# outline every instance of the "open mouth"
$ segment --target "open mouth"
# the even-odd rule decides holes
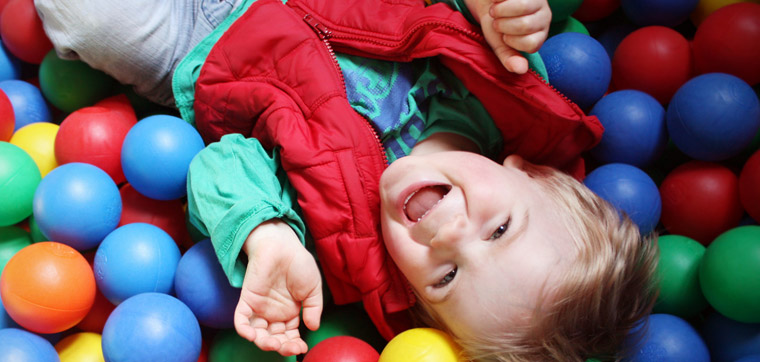
[[[423,187],[410,194],[405,201],[404,206],[404,213],[409,220],[413,222],[418,222],[426,215],[448,194],[451,189],[451,186],[445,185],[433,185]]]

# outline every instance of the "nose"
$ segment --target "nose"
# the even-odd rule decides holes
[[[447,222],[442,224],[430,240],[430,246],[435,249],[443,249],[456,247],[463,240],[466,233],[466,217],[460,214],[454,216]]]

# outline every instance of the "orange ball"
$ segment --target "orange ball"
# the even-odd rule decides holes
[[[69,329],[81,321],[87,314],[94,302],[96,287],[93,271],[87,261],[79,252],[67,245],[55,242],[42,242],[27,246],[20,250],[8,261],[0,279],[0,296],[6,311],[14,321],[30,331],[47,334],[60,332]]]

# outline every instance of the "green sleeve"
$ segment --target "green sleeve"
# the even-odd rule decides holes
[[[218,258],[232,286],[241,287],[246,267],[245,253],[241,253],[244,242],[251,231],[262,222],[275,218],[279,218],[288,223],[304,243],[305,237],[305,226],[299,214],[295,191],[289,183],[285,173],[280,166],[278,151],[267,152],[255,138],[246,139],[240,134],[225,135],[219,142],[210,144],[192,160],[188,175],[188,211],[190,222],[203,233],[210,238]]]

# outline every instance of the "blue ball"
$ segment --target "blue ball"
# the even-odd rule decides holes
[[[694,10],[700,0],[621,0],[621,7],[623,12],[627,18],[637,25],[642,26],[659,25],[669,27],[673,27],[684,22]]]
[[[200,354],[202,339],[200,327],[195,317],[190,309],[180,301],[172,296],[160,293],[143,293],[129,298],[115,308],[109,316],[105,324],[102,335],[102,347],[105,360],[112,362],[153,361],[196,362]]]
[[[610,26],[601,32],[596,38],[605,49],[610,59],[613,59],[614,53],[617,47],[624,38],[637,29],[637,27],[627,22],[626,23],[616,24]]]
[[[52,344],[45,339],[33,333],[21,329],[13,328],[0,329],[0,361],[5,362],[56,362],[60,361],[58,354]]]
[[[733,362],[744,357],[754,355],[760,355],[760,324],[742,323],[726,317],[714,311],[706,317],[700,329],[703,338],[711,352],[713,361],[716,362]]]
[[[186,180],[190,162],[197,153],[205,147],[203,140],[195,128],[180,118],[167,115],[155,115],[144,118],[131,128],[126,137],[122,146],[121,163],[127,181],[139,192],[147,197],[159,200],[171,200],[180,198],[186,195]]]
[[[19,324],[14,321],[8,314],[4,308],[1,297],[0,300],[0,331],[1,329],[10,328],[22,328]]]
[[[206,239],[189,248],[182,257],[177,268],[175,279],[176,296],[191,309],[202,325],[219,329],[232,328],[234,311],[240,296],[241,289],[231,286],[218,260],[210,240]]]
[[[94,270],[97,287],[109,301],[116,305],[128,298],[141,293],[154,292],[170,294],[174,292],[174,280],[176,271],[181,255],[178,247],[170,235],[158,227],[148,223],[131,223],[118,228],[106,236],[97,250],[94,260]]]
[[[19,79],[21,75],[21,61],[17,58],[0,42],[0,81],[8,80]]]
[[[760,362],[760,354],[754,354],[756,355],[751,355],[744,357],[741,358],[733,362]]]
[[[600,143],[591,150],[591,155],[602,163],[625,163],[640,167],[645,167],[650,165],[660,157],[666,147],[668,139],[665,118],[665,109],[655,98],[643,92],[636,90],[621,90],[609,94],[605,96],[595,104],[590,113],[598,118],[605,130]]]
[[[121,217],[122,203],[118,188],[111,177],[104,171],[97,167],[86,163],[69,163],[57,167],[47,174],[38,185],[33,200],[33,210],[34,218],[41,232],[50,240],[66,244],[78,250],[83,251],[96,247],[107,235],[117,227]]]
[[[611,61],[604,47],[596,40],[589,35],[573,32],[566,32],[550,37],[539,50],[545,65],[550,82],[555,88],[584,109],[588,109],[605,94],[609,86],[611,75]]]
[[[597,168],[588,174],[583,183],[599,196],[612,204],[620,211],[628,215],[637,226],[642,234],[647,234],[653,230],[659,221],[661,214],[662,203],[657,185],[646,173],[634,166],[618,163],[611,163]]]
[[[15,117],[15,124],[14,131],[28,124],[39,122],[52,122],[52,115],[44,97],[39,89],[30,83],[20,80],[13,79],[9,80],[0,81],[0,89],[5,92],[11,103]]]
[[[741,79],[732,75],[721,73],[708,73],[693,78],[680,87],[674,95],[667,108],[667,127],[673,143],[685,154],[695,159],[714,162],[725,160],[740,153],[751,144],[760,127],[760,101],[751,87]]]
[[[686,321],[678,317],[667,314],[652,314],[648,318],[643,335],[639,329],[633,331],[629,338],[629,343],[635,346],[632,350],[632,355],[625,361],[638,362],[650,362],[671,361],[710,362],[710,354],[705,344],[695,329]],[[639,343],[635,343],[640,336]]]

